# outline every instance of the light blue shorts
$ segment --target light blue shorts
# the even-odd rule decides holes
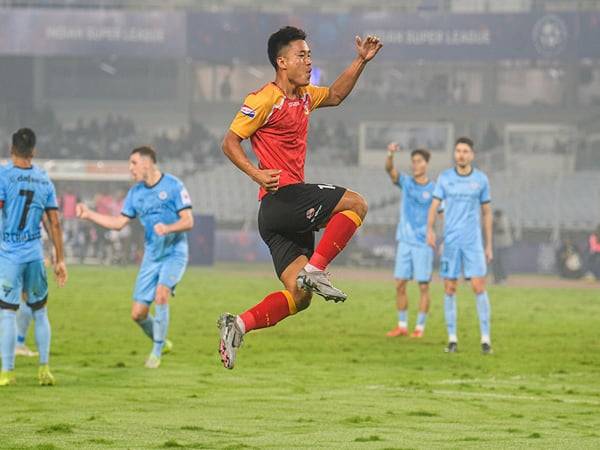
[[[432,248],[424,245],[420,246],[408,244],[398,241],[394,274],[394,278],[402,280],[410,280],[414,278],[418,283],[427,283],[431,281],[434,255]]]
[[[174,294],[175,287],[180,281],[184,274],[187,265],[188,259],[187,255],[175,254],[156,260],[149,258],[144,258],[141,265],[136,281],[133,297],[134,301],[150,305],[155,300],[157,286],[160,284],[169,287]]]
[[[38,260],[26,263],[16,263],[0,255],[0,303],[8,304],[6,306],[12,309],[18,309],[21,301],[22,294],[25,293],[28,305],[33,305],[40,302],[46,301],[48,294],[48,287],[46,271],[43,260]]]
[[[464,248],[448,246],[444,246],[443,253],[440,262],[440,277],[447,279],[458,279],[463,274],[466,279],[482,277],[486,276],[487,272],[487,265],[484,251],[481,246],[475,246],[468,248]]]

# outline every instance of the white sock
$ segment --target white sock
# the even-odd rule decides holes
[[[309,263],[308,263],[304,266],[304,270],[305,270],[310,273],[313,272],[318,272],[322,270],[314,266]]]
[[[451,342],[457,343],[458,339],[457,341],[457,336],[455,335],[449,335],[448,341]]]
[[[405,321],[399,321],[398,323],[398,327],[401,328],[408,328],[408,323]]]
[[[424,331],[424,325],[416,325],[415,330],[418,331],[422,331],[420,332]]]
[[[481,336],[481,344],[486,344],[491,345],[491,341],[490,336]]]

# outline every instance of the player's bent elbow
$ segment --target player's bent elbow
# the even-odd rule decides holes
[[[113,229],[117,231],[121,231],[127,224],[128,223],[128,219],[123,216],[118,218],[113,227]]]
[[[228,155],[228,146],[227,137],[225,137],[222,142],[221,144],[221,148],[224,154]]]
[[[221,148],[224,154],[228,156],[233,153],[232,152],[231,150],[232,148],[233,141],[240,142],[240,139],[230,131],[225,136],[221,144]]]

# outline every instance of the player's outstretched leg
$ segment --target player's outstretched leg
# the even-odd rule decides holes
[[[22,302],[17,313],[16,319],[17,321],[17,342],[15,350],[16,357],[17,356],[33,357],[38,356],[38,352],[34,352],[27,346],[25,342],[30,323],[33,318],[33,313],[30,307],[26,303]]]
[[[318,294],[327,300],[332,300],[336,302],[345,302],[347,295],[332,285],[326,273],[326,268],[345,247],[355,232],[361,225],[367,211],[367,204],[363,197],[353,191],[346,191],[335,208],[318,245],[309,261],[297,276],[297,284],[298,288]]]
[[[259,303],[243,313],[237,316],[225,312],[218,320],[218,325],[221,336],[219,348],[222,363],[226,368],[231,369],[234,367],[237,350],[241,345],[243,341],[243,336],[250,331],[263,328],[272,327],[285,318],[296,313],[297,309],[291,293],[286,290],[274,292],[268,295]]]
[[[11,309],[3,309],[0,309],[0,348],[2,367],[0,373],[0,386],[5,386],[15,384],[16,380],[14,372],[16,337],[16,311]]]
[[[237,350],[242,344],[244,335],[253,330],[275,326],[280,321],[305,309],[310,305],[312,294],[296,287],[296,276],[301,267],[305,265],[307,261],[306,256],[299,256],[284,270],[280,277],[285,289],[281,291],[274,292],[268,295],[259,303],[238,316],[227,313],[221,315],[217,323],[220,330],[220,337],[219,352],[224,368],[233,369],[236,360]]]
[[[36,344],[39,351],[39,359],[38,380],[40,385],[45,386],[50,386],[55,384],[55,379],[49,368],[49,357],[51,338],[51,328],[49,322],[46,306],[37,307],[32,305],[33,313]]]

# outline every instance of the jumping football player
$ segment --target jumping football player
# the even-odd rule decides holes
[[[285,318],[309,307],[313,291],[327,300],[344,301],[347,295],[331,284],[326,273],[327,266],[343,249],[361,224],[367,212],[367,205],[362,196],[344,188],[327,184],[308,184],[304,182],[304,171],[309,114],[316,108],[339,105],[351,91],[366,65],[378,52],[382,45],[377,37],[355,38],[357,56],[330,87],[318,87],[310,84],[312,60],[305,32],[289,25],[272,34],[268,41],[268,57],[275,70],[275,80],[247,96],[242,107],[235,117],[223,141],[223,150],[232,162],[260,186],[259,197],[261,201],[258,218],[259,233],[270,249],[276,273],[285,288],[268,295],[259,303],[240,315],[223,314],[218,321],[221,333],[219,350],[224,367],[232,369],[235,363],[236,353],[245,334],[253,330],[273,326]],[[248,158],[240,143],[245,139],[249,139],[259,162],[257,167]],[[315,250],[314,232],[324,226],[326,230]]]

